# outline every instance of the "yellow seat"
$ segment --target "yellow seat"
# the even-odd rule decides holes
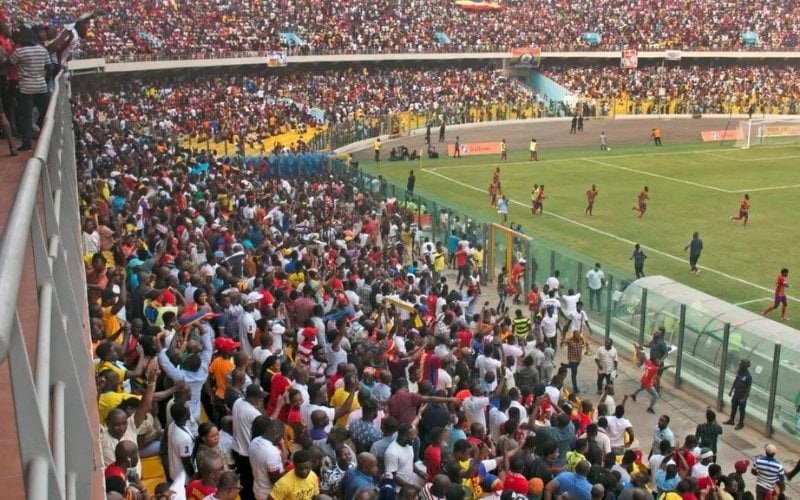
[[[150,494],[154,494],[156,485],[167,481],[163,467],[159,456],[153,456],[141,459],[142,471],[142,481]]]

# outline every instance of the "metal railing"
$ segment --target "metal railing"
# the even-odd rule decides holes
[[[68,81],[63,72],[57,80],[34,155],[26,164],[0,243],[0,279],[5,291],[0,302],[0,361],[9,364],[21,464],[24,472],[27,499],[92,499],[92,476],[96,466],[97,447],[92,424],[97,422],[94,387],[90,386],[91,361],[88,348],[87,305],[84,269],[79,241],[80,229],[76,165]],[[36,286],[38,301],[37,343],[35,365],[32,369],[19,312],[18,302],[21,286]],[[23,263],[29,255],[33,256],[35,282],[23,281]]]
[[[359,56],[378,55],[465,54],[509,53],[512,48],[522,46],[518,44],[483,44],[462,46],[433,45],[424,47],[394,48],[388,47],[379,49],[368,47],[351,48],[309,47],[304,50],[289,50],[289,56]],[[285,46],[274,49],[242,50],[235,51],[209,50],[192,53],[172,53],[150,54],[129,53],[109,54],[98,51],[88,50],[83,54],[83,58],[104,58],[107,63],[117,63],[196,60],[236,58],[264,57],[270,52],[276,50],[285,50]],[[708,47],[685,47],[677,49],[687,52],[703,52],[709,54],[708,57],[717,57],[712,54],[721,51],[737,52],[743,55],[758,54],[769,52],[791,52],[798,49],[794,47],[758,45],[753,45],[722,48]],[[583,44],[559,44],[540,47],[543,52],[580,52],[588,55],[603,52],[619,52],[628,46],[611,44],[599,46]],[[640,51],[661,52],[670,48],[658,46],[640,47]]]

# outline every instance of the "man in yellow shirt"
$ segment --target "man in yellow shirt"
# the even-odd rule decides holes
[[[438,279],[441,274],[445,268],[445,254],[440,242],[436,242],[436,250],[433,256],[433,263],[434,279]]]
[[[300,450],[293,455],[293,470],[287,473],[280,479],[275,484],[269,495],[269,500],[311,500],[315,497],[320,494],[319,483],[319,478],[312,470],[311,456],[309,452],[305,450]]]
[[[110,370],[115,373],[117,382],[115,385],[120,392],[122,387],[121,384],[124,380],[139,377],[143,374],[146,367],[147,358],[140,354],[138,363],[134,370],[127,370],[117,365],[118,353],[118,345],[110,341],[103,341],[98,344],[95,353],[96,357],[100,360],[95,366],[95,373],[99,374],[105,370]]]
[[[377,138],[373,145],[374,150],[375,160],[377,162],[381,161],[380,160],[381,143],[380,138]]]
[[[351,392],[358,392],[358,379],[356,375],[351,373],[345,376],[344,381],[344,387],[341,387],[336,390],[330,400],[330,405],[335,409],[342,407],[349,397]],[[352,403],[349,410],[348,410],[336,420],[336,424],[346,428],[349,415],[354,410],[361,407],[356,394],[352,399]]]

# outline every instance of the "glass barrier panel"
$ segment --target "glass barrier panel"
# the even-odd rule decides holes
[[[717,398],[717,386],[721,369],[722,345],[724,326],[722,322],[701,311],[696,307],[688,305],[686,315],[686,325],[684,331],[684,340],[682,378],[710,396]]]
[[[782,435],[786,435],[796,443],[800,441],[800,352],[783,347],[781,351],[775,407],[775,414],[773,422],[773,428]],[[755,371],[751,364],[751,372]],[[754,380],[757,375],[753,374]]]
[[[559,283],[562,288],[559,293],[563,295],[567,293],[569,289],[577,290],[578,265],[578,261],[556,250],[555,255],[555,271],[560,271]]]

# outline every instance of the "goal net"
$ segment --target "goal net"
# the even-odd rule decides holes
[[[761,119],[741,120],[738,127],[736,147],[746,149],[752,146],[765,145],[787,145],[800,144],[800,117],[795,118],[787,117],[785,118],[769,118]]]

